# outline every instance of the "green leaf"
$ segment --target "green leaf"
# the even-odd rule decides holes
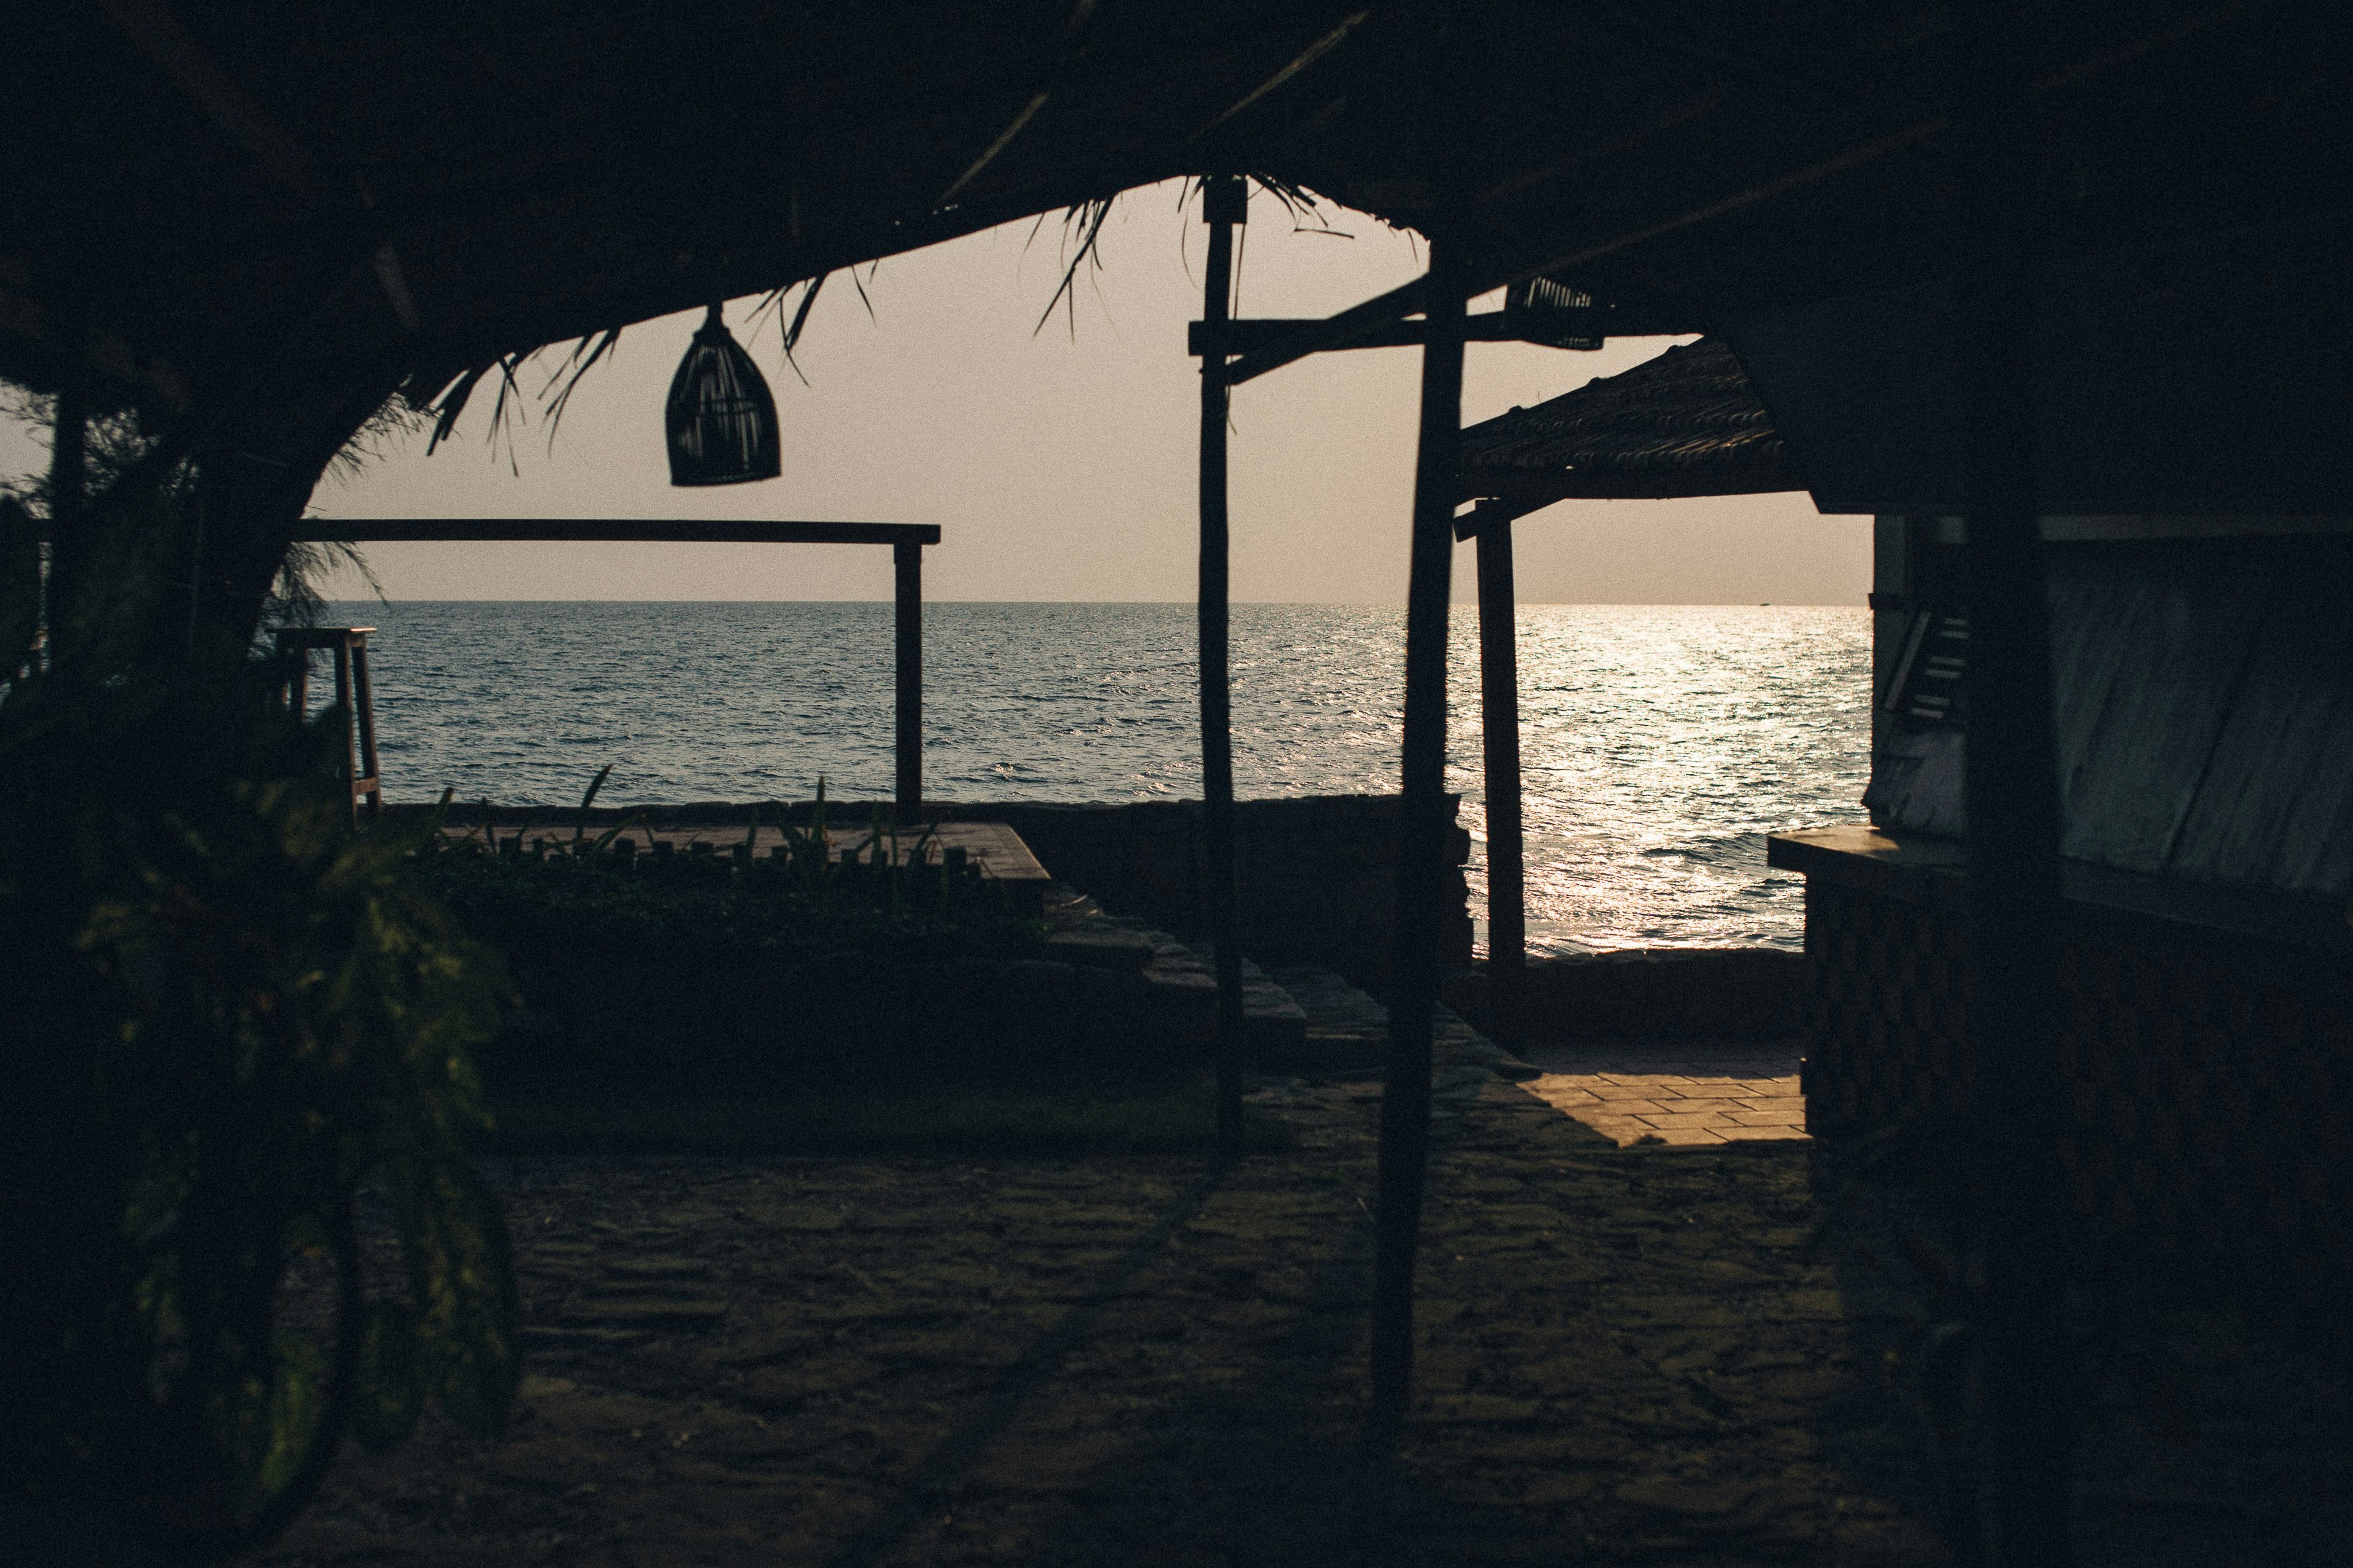
[[[576,846],[584,837],[588,819],[587,814],[611,771],[613,764],[607,763],[597,772],[585,794],[579,808],[581,815],[575,828],[573,842]]]
[[[268,1404],[266,1442],[255,1478],[261,1497],[277,1497],[291,1485],[315,1444],[328,1436],[319,1430],[324,1398],[324,1357],[310,1338],[291,1333],[276,1335],[273,1374]]]
[[[503,1214],[445,1133],[429,1157],[398,1162],[392,1184],[408,1263],[422,1385],[463,1428],[487,1437],[502,1433],[520,1375],[515,1341],[516,1295]]]
[[[607,852],[621,835],[634,826],[649,826],[649,820],[641,812],[625,819],[598,837],[593,843],[594,853],[602,854]]]
[[[353,1421],[354,1435],[371,1450],[383,1451],[405,1440],[414,1429],[424,1404],[425,1391],[418,1363],[415,1324],[406,1308],[396,1302],[379,1300],[369,1303],[359,1358],[353,1398]]]

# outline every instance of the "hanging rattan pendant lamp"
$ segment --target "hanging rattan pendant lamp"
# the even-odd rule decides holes
[[[721,304],[713,302],[681,363],[667,396],[666,432],[672,485],[685,487],[722,485],[776,478],[780,471],[779,433],[775,402],[763,376],[723,324]]]

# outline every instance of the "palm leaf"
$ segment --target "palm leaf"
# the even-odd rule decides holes
[[[580,816],[572,842],[576,846],[584,837],[588,819],[587,814],[611,771],[613,764],[607,763],[598,771],[584,795],[579,808]]]

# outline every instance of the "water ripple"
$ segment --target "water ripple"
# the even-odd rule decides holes
[[[1764,865],[1767,833],[1855,817],[1868,764],[1869,623],[1859,607],[1525,606],[1519,620],[1532,942],[1551,950],[1736,942],[1796,947],[1801,934],[1801,883]],[[608,762],[604,803],[808,795],[821,775],[835,797],[887,796],[892,782],[892,608],[882,604],[416,603],[344,606],[379,628],[373,645],[384,770],[396,798],[429,799],[443,786],[511,804],[570,804]],[[925,772],[929,792],[942,798],[1141,799],[1199,794],[1190,605],[937,604],[926,607]],[[1236,784],[1245,797],[1395,790],[1401,712],[1402,612],[1388,606],[1239,605],[1232,614]],[[1452,636],[1451,774],[1479,849],[1470,870],[1475,910],[1483,915],[1484,877],[1475,615],[1458,608]]]

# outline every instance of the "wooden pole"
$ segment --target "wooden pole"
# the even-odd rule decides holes
[[[1520,714],[1516,664],[1516,605],[1510,508],[1482,506],[1476,535],[1487,855],[1490,1026],[1499,1042],[1514,1049],[1523,1043],[1525,1000],[1525,888]]]
[[[895,814],[902,826],[920,822],[923,809],[922,795],[923,693],[922,647],[922,544],[901,539],[892,543],[895,583],[894,655],[896,683],[895,721]]]
[[[87,489],[87,416],[86,374],[79,353],[69,363],[55,401],[49,481],[49,549],[45,594],[45,665],[54,665],[60,650],[59,624],[76,613],[75,575],[84,547],[82,516]]]
[[[1966,391],[1969,631],[1965,775],[1968,965],[1965,994],[1973,1118],[1977,1232],[1985,1273],[1981,1313],[1985,1419],[1981,1446],[1984,1559],[1995,1567],[2063,1565],[2072,1558],[2069,1498],[2074,1441],[2066,1313],[2068,1192],[2058,1155],[2073,1102],[2058,1060],[2054,951],[2059,933],[2061,805],[2056,771],[2048,622],[2032,411],[2034,318],[2029,268],[2034,143],[2021,20],[1997,0],[1967,22],[1973,89],[1957,121],[1957,356]]]
[[[359,778],[369,786],[365,794],[370,817],[381,816],[383,808],[380,763],[373,710],[372,690],[365,631],[354,631],[350,638],[354,704],[353,714],[357,728]]]
[[[1426,1175],[1432,1076],[1432,1009],[1436,1001],[1449,826],[1444,789],[1448,616],[1462,368],[1463,269],[1455,240],[1440,234],[1430,238],[1428,342],[1424,351],[1408,610],[1398,874],[1390,983],[1389,1042],[1381,1117],[1371,1333],[1371,1435],[1377,1443],[1392,1439],[1401,1426],[1410,1389],[1414,1262]]]
[[[1210,229],[1204,287],[1205,350],[1201,359],[1198,630],[1204,805],[1203,874],[1217,990],[1216,1061],[1219,1149],[1228,1158],[1240,1155],[1242,1142],[1241,1080],[1245,1025],[1240,950],[1229,657],[1229,613],[1228,475],[1229,395],[1223,329],[1229,320],[1234,227],[1246,221],[1247,189],[1241,176],[1220,174],[1204,180],[1203,217]]]
[[[353,637],[347,630],[340,635],[329,648],[334,688],[334,701],[344,721],[341,749],[343,760],[342,776],[346,785],[353,825],[357,826],[359,812],[359,784],[364,775],[357,727],[357,704],[353,693]]]

